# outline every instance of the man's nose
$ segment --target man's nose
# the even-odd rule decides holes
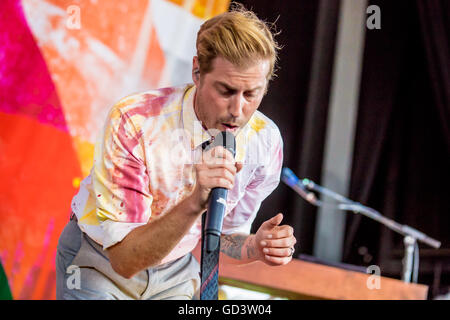
[[[245,104],[244,98],[242,94],[237,94],[233,96],[230,102],[229,111],[231,115],[235,118],[237,118],[241,116],[243,111],[243,108]]]

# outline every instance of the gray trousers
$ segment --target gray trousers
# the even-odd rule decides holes
[[[199,264],[192,254],[188,254],[176,260],[144,270],[129,279],[122,277],[113,270],[107,256],[107,252],[98,244],[81,231],[75,220],[70,220],[62,232],[57,246],[56,263],[56,299],[61,300],[85,299],[104,300],[149,300],[153,299],[164,300],[175,299],[179,300],[190,299],[198,299],[198,290],[200,285]]]

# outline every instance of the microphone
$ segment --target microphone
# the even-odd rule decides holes
[[[315,205],[317,204],[317,199],[313,192],[309,192],[307,191],[305,186],[301,180],[294,174],[292,170],[286,167],[285,166],[282,170],[281,177],[282,181],[290,187],[295,191],[303,198],[307,201]]]
[[[223,218],[226,210],[228,189],[217,187],[212,189],[208,204],[208,209],[206,215],[205,231],[206,241],[206,248],[208,253],[213,252],[218,247],[222,230]],[[227,131],[221,131],[214,139],[205,149],[205,151],[221,145],[235,156],[236,144],[235,138],[233,134]]]

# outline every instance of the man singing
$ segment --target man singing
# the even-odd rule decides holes
[[[201,239],[201,216],[206,210],[211,189],[217,187],[229,189],[221,239],[221,252],[241,263],[247,263],[258,260],[270,265],[282,265],[291,261],[296,241],[291,227],[281,224],[283,216],[280,212],[263,223],[254,235],[248,233],[262,201],[278,186],[281,171],[283,142],[278,129],[272,121],[257,110],[274,73],[278,47],[268,26],[252,12],[236,5],[231,11],[205,21],[198,33],[192,71],[193,84],[149,91],[129,96],[116,103],[109,113],[101,136],[96,145],[93,167],[89,176],[83,180],[78,193],[72,201],[72,217],[60,236],[56,260],[57,270],[57,299],[191,299],[197,296],[200,283],[198,262],[191,253]],[[204,151],[202,147],[221,131],[230,131],[236,137],[236,155],[220,146]],[[72,265],[79,269],[79,287],[68,286],[70,274],[66,270]]]

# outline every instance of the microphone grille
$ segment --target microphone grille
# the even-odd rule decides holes
[[[203,150],[207,151],[217,146],[222,146],[233,154],[233,158],[235,156],[236,150],[236,143],[235,136],[231,133],[227,131],[222,131],[214,137],[213,141],[208,144]]]

